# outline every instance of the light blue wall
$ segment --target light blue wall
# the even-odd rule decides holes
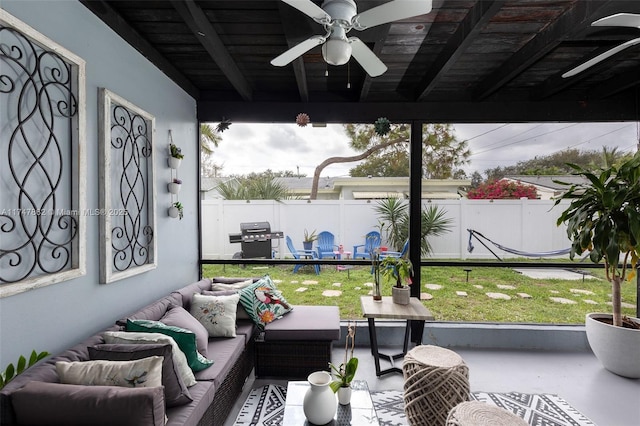
[[[116,320],[175,289],[198,279],[197,222],[198,139],[195,101],[103,23],[78,1],[25,1],[3,0],[0,5],[3,9],[63,46],[86,61],[86,138],[87,170],[87,208],[98,208],[99,201],[98,160],[98,88],[106,87],[156,117],[156,148],[155,152],[158,213],[156,236],[158,243],[158,266],[155,270],[127,279],[108,284],[99,284],[99,217],[87,217],[87,273],[83,277],[0,299],[0,369],[33,349],[57,353],[110,325]],[[181,221],[169,218],[166,212],[171,200],[165,186],[171,176],[166,157],[169,129],[173,130],[173,141],[182,148],[185,158],[178,173],[184,184],[179,198],[185,207],[185,218]]]

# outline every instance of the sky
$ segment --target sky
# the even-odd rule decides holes
[[[540,156],[547,155],[570,148],[601,151],[603,146],[614,147],[623,152],[636,152],[639,136],[639,122],[616,122],[612,123],[521,123],[453,124],[458,140],[467,140],[471,153],[471,163],[464,168],[469,177],[475,170],[482,174],[485,170],[501,166],[508,166]],[[219,176],[240,175],[268,170],[301,173],[311,177],[317,165],[329,157],[356,155],[349,147],[349,141],[340,124],[329,124],[325,127],[301,126],[294,124],[234,123],[221,134],[222,140],[214,153],[214,163],[223,166]],[[348,176],[350,169],[359,163],[331,164],[322,173],[322,177],[335,177]]]

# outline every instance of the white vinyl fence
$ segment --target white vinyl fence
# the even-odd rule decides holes
[[[228,259],[241,250],[241,243],[229,243],[229,234],[240,233],[240,224],[248,222],[269,222],[272,231],[281,231],[292,238],[295,247],[301,250],[304,230],[329,231],[335,235],[337,244],[344,244],[344,251],[353,251],[353,245],[364,243],[364,235],[371,230],[376,230],[379,223],[375,208],[377,201],[345,200],[292,200],[280,201],[264,200],[246,201],[202,200],[202,235],[203,255],[204,259]],[[442,259],[485,259],[494,257],[484,246],[473,239],[474,252],[467,252],[469,237],[467,229],[474,229],[493,241],[506,247],[529,253],[540,253],[569,248],[571,244],[564,225],[556,226],[557,219],[567,204],[563,204],[552,208],[555,201],[543,200],[435,200],[431,202],[423,201],[424,205],[435,204],[446,211],[446,217],[452,219],[451,232],[431,240],[434,251],[430,257]],[[284,239],[276,239],[271,242],[278,258],[290,257]],[[516,257],[488,243],[489,248],[502,258]]]

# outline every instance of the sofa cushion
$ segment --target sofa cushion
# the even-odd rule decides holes
[[[119,319],[115,324],[125,327],[127,319],[142,319],[158,321],[163,317],[171,305],[182,305],[182,299],[178,294],[172,293],[168,296],[166,296],[161,299],[154,302],[131,314],[125,318]]]
[[[170,326],[178,327],[192,331],[196,337],[197,350],[205,357],[209,356],[207,352],[208,336],[208,330],[195,318],[186,310],[181,306],[171,305],[165,315],[159,321]]]
[[[336,306],[303,306],[296,305],[292,312],[285,316],[268,324],[264,330],[264,341],[301,340],[321,340],[328,341],[340,339],[340,323],[339,308]]]
[[[110,361],[100,360],[76,362],[69,362],[61,361],[56,363],[56,367],[61,383],[70,384],[97,386],[146,387],[162,387],[162,367],[163,357],[152,356],[143,359],[127,361]]]
[[[210,296],[222,296],[235,294],[239,294],[239,290],[217,290],[213,291],[203,291],[201,295]],[[251,319],[244,308],[244,306],[238,301],[236,312],[236,319],[239,320],[247,319]]]
[[[162,385],[164,386],[165,400],[167,407],[189,404],[192,400],[191,396],[173,360],[171,343],[163,344],[103,344],[92,346],[88,348],[90,360],[126,361],[144,358],[151,356],[163,356],[162,371]]]
[[[240,301],[253,321],[261,328],[275,319],[291,311],[292,308],[281,293],[276,287],[269,276],[265,275],[266,276],[240,291]]]
[[[244,338],[240,336],[233,338],[210,338],[209,350],[215,355],[216,363],[208,369],[195,373],[197,381],[214,381],[217,390],[218,389],[245,349]]]
[[[103,334],[104,342],[111,344],[130,344],[134,343],[141,344],[158,344],[167,343],[172,345],[172,355],[174,364],[177,368],[183,381],[187,387],[193,386],[196,382],[194,375],[188,364],[185,354],[180,349],[178,345],[174,339],[166,335],[159,333],[135,332],[113,331],[108,331]]]
[[[11,401],[18,423],[22,425],[82,425],[109,426],[113,425],[126,426],[161,426],[165,424],[165,405],[162,387],[130,388],[107,386],[89,386],[40,382],[30,382],[12,394]]]
[[[236,337],[236,313],[240,295],[236,293],[228,295],[213,296],[194,294],[191,305],[191,313],[204,327],[207,330],[210,337]]]
[[[165,426],[196,426],[204,424],[203,417],[213,402],[217,389],[212,381],[198,381],[197,384],[189,389],[195,403],[190,404],[178,407],[174,407],[167,409],[168,420]]]
[[[192,295],[195,293],[200,293],[204,290],[210,290],[211,286],[211,279],[203,279],[195,283],[190,284],[175,291],[172,294],[178,297],[181,301],[180,306],[184,307],[188,311],[190,310],[190,306]]]
[[[212,291],[241,290],[249,286],[255,282],[254,279],[247,279],[240,281],[232,281],[228,279],[222,282],[215,281],[211,284],[210,289]]]
[[[192,371],[196,372],[205,369],[214,363],[205,357],[197,351],[196,335],[190,330],[174,326],[170,326],[158,321],[142,320],[127,320],[126,330],[136,332],[162,333],[174,339],[186,357],[188,364]]]

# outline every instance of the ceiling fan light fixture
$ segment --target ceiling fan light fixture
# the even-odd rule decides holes
[[[328,64],[335,65],[342,65],[347,63],[351,57],[352,49],[350,43],[347,41],[339,39],[328,39],[322,46],[322,53],[323,57]]]

